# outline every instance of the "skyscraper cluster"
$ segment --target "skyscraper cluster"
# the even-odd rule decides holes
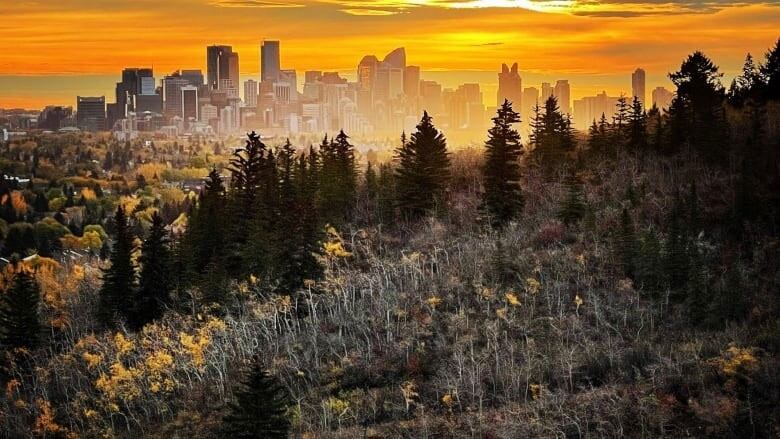
[[[305,71],[300,84],[296,70],[283,68],[281,42],[274,40],[263,40],[259,47],[260,76],[241,82],[239,56],[229,45],[213,45],[206,47],[206,72],[196,69],[181,69],[165,75],[157,83],[152,68],[125,68],[115,88],[115,102],[106,104],[105,97],[78,97],[75,123],[79,128],[92,131],[110,129],[119,139],[131,139],[146,131],[158,132],[168,135],[227,135],[244,130],[262,130],[268,134],[324,133],[343,129],[353,135],[396,135],[402,131],[411,132],[424,110],[434,117],[438,126],[449,131],[482,131],[486,126],[493,110],[485,107],[479,83],[465,83],[449,89],[438,82],[422,79],[420,66],[408,65],[404,47],[395,49],[381,59],[374,55],[365,55],[357,65],[355,80],[351,82],[337,72]],[[569,81],[564,79],[524,88],[517,63],[503,64],[498,75],[497,106],[509,99],[526,124],[532,119],[535,105],[542,107],[549,96],[556,96],[561,113],[572,114],[575,126],[583,129],[603,114],[608,118],[613,114],[617,98],[603,93],[572,101]],[[61,125],[74,117],[64,109],[50,108],[41,120],[47,126]],[[645,71],[637,68],[632,74],[632,94],[645,103]],[[672,98],[671,93],[660,87],[652,91],[653,104],[666,109]]]

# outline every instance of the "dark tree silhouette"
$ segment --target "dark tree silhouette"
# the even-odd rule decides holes
[[[271,439],[287,439],[290,426],[290,422],[286,412],[291,403],[287,389],[273,376],[266,370],[259,357],[255,357],[247,374],[240,386],[235,392],[234,400],[229,404],[229,413],[223,418],[222,432],[225,437],[240,439],[244,438]]]
[[[488,132],[489,137],[486,143],[485,162],[483,169],[484,179],[484,191],[481,208],[489,215],[492,227],[501,227],[519,215],[523,207],[523,197],[520,184],[520,165],[519,160],[523,151],[518,131],[512,125],[520,122],[519,114],[513,110],[510,102],[506,99],[493,119],[494,125]]]
[[[133,309],[129,322],[134,329],[141,329],[144,325],[161,317],[164,313],[165,309],[171,305],[172,278],[171,273],[171,253],[164,222],[158,212],[154,212],[152,219],[152,224],[148,235],[144,241],[141,249],[139,286],[135,294]]]
[[[32,349],[38,345],[41,333],[41,327],[39,315],[40,291],[37,281],[32,274],[22,264],[18,262],[10,287],[0,298],[0,347],[9,350],[20,348]]]
[[[396,151],[396,158],[399,164],[396,170],[397,198],[398,206],[403,214],[410,219],[415,219],[435,210],[441,206],[446,187],[450,174],[450,161],[444,136],[433,124],[431,116],[426,111],[408,142],[404,142]]]
[[[113,219],[113,243],[110,255],[110,266],[103,271],[103,282],[98,305],[98,317],[104,325],[112,325],[118,317],[126,317],[132,306],[132,292],[135,288],[136,280],[136,273],[132,258],[132,253],[134,249],[134,238],[123,207],[119,204]]]

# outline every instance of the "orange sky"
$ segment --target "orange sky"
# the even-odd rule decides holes
[[[780,35],[780,8],[777,1],[763,2],[716,0],[407,0],[273,0],[21,0],[1,2],[0,107],[21,106],[36,107],[62,98],[55,96],[47,101],[49,91],[33,87],[20,76],[54,75],[48,82],[62,84],[61,90],[78,89],[81,95],[111,93],[102,86],[91,86],[85,75],[114,75],[127,66],[153,66],[158,77],[180,68],[204,68],[206,44],[231,44],[241,55],[241,74],[248,76],[258,72],[258,44],[263,38],[282,39],[284,68],[352,71],[362,56],[371,52],[381,56],[398,46],[406,46],[409,64],[421,65],[424,70],[496,71],[502,62],[519,62],[527,87],[530,80],[568,78],[573,84],[573,98],[603,89],[614,95],[627,89],[625,77],[637,66],[648,70],[648,92],[655,84],[665,84],[664,75],[677,67],[684,56],[695,49],[704,50],[729,76],[739,68],[746,51],[760,57]],[[485,84],[488,95],[493,85]]]

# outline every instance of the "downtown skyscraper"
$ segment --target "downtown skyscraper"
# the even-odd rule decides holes
[[[207,79],[210,90],[222,90],[228,88],[237,88],[239,83],[239,58],[238,53],[232,51],[232,46],[217,45],[207,46]]]

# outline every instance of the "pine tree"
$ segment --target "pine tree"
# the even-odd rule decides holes
[[[581,220],[586,215],[587,206],[581,184],[573,174],[568,176],[564,184],[567,191],[566,195],[559,209],[557,217],[565,224],[568,225],[573,224]]]
[[[103,271],[103,282],[98,305],[98,317],[104,325],[111,325],[117,317],[126,317],[132,306],[132,295],[136,282],[136,273],[132,258],[134,247],[134,238],[123,207],[119,204],[113,219],[113,243],[110,255],[110,266]]]
[[[637,96],[634,96],[627,119],[628,145],[630,150],[636,153],[639,152],[644,152],[647,146],[647,119],[641,102]]]
[[[142,245],[140,260],[141,267],[139,281],[139,286],[135,294],[132,314],[129,323],[137,330],[142,328],[145,324],[162,317],[166,308],[171,305],[172,276],[170,271],[172,266],[171,253],[164,222],[156,210],[152,217],[152,224],[148,235]]]
[[[493,119],[494,125],[488,132],[489,137],[486,143],[485,163],[483,168],[484,182],[484,191],[481,208],[490,215],[491,225],[495,227],[501,227],[519,215],[523,207],[523,198],[520,183],[520,166],[519,161],[522,150],[519,133],[512,125],[520,122],[519,114],[513,110],[510,102],[506,99]]]
[[[669,110],[670,122],[670,139],[672,147],[678,148],[688,145],[710,161],[719,162],[725,159],[727,142],[721,141],[726,135],[725,113],[722,105],[725,93],[720,81],[722,75],[716,65],[702,53],[697,51],[688,57],[681,66],[680,70],[669,75],[671,80],[677,87],[677,92]]]
[[[241,385],[236,391],[234,400],[229,404],[229,413],[223,418],[222,431],[223,436],[236,439],[287,439],[290,428],[290,421],[287,415],[287,410],[292,404],[287,389],[273,376],[265,369],[259,357],[255,357],[248,373]]]
[[[588,147],[593,153],[600,154],[607,154],[611,155],[610,146],[609,133],[610,127],[603,112],[598,122],[594,119],[593,123],[589,129],[588,138]]]
[[[305,185],[306,176],[309,172],[305,159],[299,160],[297,172],[294,167],[295,161],[295,151],[289,141],[280,150],[278,155],[279,171],[279,216],[275,226],[275,245],[273,258],[269,258],[269,275],[282,293],[289,294],[302,287],[306,279],[319,279],[322,274],[322,268],[314,256],[319,250],[321,240],[320,233],[321,228],[315,202],[308,191],[301,191],[297,189]]]
[[[622,149],[626,144],[628,140],[628,123],[630,111],[630,107],[625,96],[621,95],[618,99],[616,105],[616,110],[613,116],[613,120],[611,128],[610,139],[616,150]]]
[[[216,256],[221,258],[224,252],[225,225],[226,225],[224,210],[226,206],[225,188],[220,175],[215,167],[209,173],[203,189],[200,194],[197,205],[192,209],[183,241],[183,247],[187,257],[187,266],[190,276],[199,281],[205,266]]]
[[[780,39],[779,37],[775,45],[775,46],[766,53],[765,62],[760,66],[760,71],[765,80],[765,98],[772,100],[780,100]]]
[[[748,100],[757,101],[761,100],[764,87],[764,83],[758,66],[755,65],[752,55],[747,53],[741,74],[734,79],[728,93],[729,102],[733,105],[740,106],[744,105]]]
[[[433,124],[430,116],[425,112],[415,131],[408,142],[403,142],[402,146],[395,151],[398,164],[396,171],[397,199],[398,207],[407,218],[415,219],[435,210],[441,206],[450,174],[450,161],[444,136]]]
[[[643,234],[639,244],[639,249],[637,253],[637,258],[635,282],[638,287],[644,290],[655,292],[661,288],[663,276],[663,270],[661,256],[662,247],[659,239],[656,233],[652,229]]]
[[[37,346],[41,332],[41,326],[39,316],[40,290],[37,282],[32,274],[20,264],[17,264],[17,271],[12,280],[10,288],[0,298],[0,347],[9,350],[20,348],[32,349]]]
[[[622,271],[624,275],[633,279],[635,275],[637,252],[638,245],[635,234],[633,222],[630,213],[624,208],[621,215],[620,227],[617,234],[615,246],[616,254]]]
[[[533,134],[532,139],[535,146],[531,153],[535,162],[541,167],[549,177],[562,166],[570,152],[572,152],[576,145],[574,134],[570,118],[562,114],[558,106],[557,100],[554,96],[550,96],[545,103],[543,114],[532,123]]]
[[[669,212],[669,216],[667,222],[667,237],[664,247],[663,263],[666,281],[669,288],[676,291],[683,289],[687,283],[689,271],[688,237],[683,221],[683,204],[679,192],[676,193],[674,202]]]
[[[231,179],[231,189],[229,205],[230,230],[226,237],[226,268],[229,273],[236,276],[246,271],[246,251],[251,235],[247,232],[252,230],[260,213],[267,214],[260,209],[259,197],[264,196],[262,186],[267,179],[270,168],[276,165],[269,163],[270,153],[258,135],[253,131],[247,137],[245,147],[235,151],[230,163]]]

